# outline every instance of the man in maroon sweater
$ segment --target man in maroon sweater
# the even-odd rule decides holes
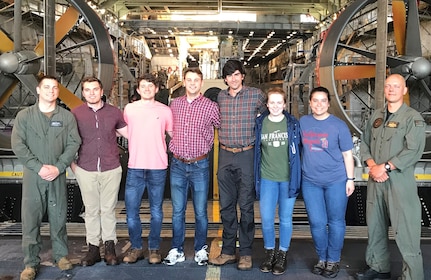
[[[99,248],[100,240],[104,241],[105,251],[105,260],[108,265],[114,265],[118,264],[115,251],[116,235],[116,225],[115,208],[117,203],[122,173],[116,139],[117,134],[127,137],[127,125],[123,118],[122,112],[117,108],[102,101],[103,91],[101,81],[94,77],[87,77],[82,82],[82,94],[87,102],[72,110],[77,122],[79,133],[82,139],[82,144],[78,152],[78,159],[71,165],[79,185],[85,209],[86,240],[89,247],[88,253],[81,261],[81,266],[90,266],[101,260]]]

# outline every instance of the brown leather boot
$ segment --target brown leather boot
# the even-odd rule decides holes
[[[36,276],[37,272],[37,268],[33,267],[25,267],[25,269],[21,272],[20,276],[20,280],[34,280]]]
[[[107,265],[117,265],[118,263],[115,250],[115,244],[113,240],[110,240],[105,242],[105,251],[104,258]]]
[[[80,262],[82,266],[91,266],[95,264],[96,262],[100,262],[101,260],[100,252],[99,247],[91,244],[89,244],[89,250],[87,254],[84,258],[82,258]]]

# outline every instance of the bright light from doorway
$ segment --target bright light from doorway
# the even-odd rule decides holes
[[[256,17],[257,19],[256,13],[235,13],[223,12],[219,14],[209,14],[211,15],[205,14],[200,15],[198,14],[194,15],[174,14],[170,15],[170,20],[177,21],[222,21],[227,22],[225,21],[232,22],[230,21],[238,22],[236,21],[243,22],[256,22]]]

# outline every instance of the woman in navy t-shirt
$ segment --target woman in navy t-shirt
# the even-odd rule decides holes
[[[353,142],[349,129],[343,121],[329,113],[330,99],[329,91],[323,87],[317,87],[311,91],[309,101],[312,114],[301,117],[300,121],[302,145],[302,191],[310,225],[312,237],[319,260],[317,264],[313,267],[312,272],[330,278],[336,277],[339,271],[339,262],[344,241],[345,227],[345,216],[348,198],[354,192],[354,164],[352,152]]]

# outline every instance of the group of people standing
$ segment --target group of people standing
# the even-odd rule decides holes
[[[199,265],[211,264],[218,266],[237,262],[238,270],[249,270],[253,267],[252,252],[255,231],[254,210],[255,198],[259,200],[265,256],[259,267],[261,271],[279,275],[285,273],[292,232],[292,218],[295,201],[301,190],[318,259],[311,272],[329,278],[335,278],[339,271],[345,231],[345,216],[348,198],[354,191],[354,163],[352,153],[353,143],[349,129],[344,122],[328,112],[331,95],[325,87],[311,89],[309,98],[312,114],[296,119],[286,111],[286,95],[281,88],[270,88],[265,95],[260,89],[244,86],[245,70],[240,60],[228,60],[223,68],[222,76],[228,88],[220,91],[215,102],[202,95],[203,75],[197,67],[184,70],[183,84],[187,94],[173,100],[169,107],[155,100],[160,84],[155,76],[147,74],[138,79],[137,91],[142,99],[126,105],[124,112],[102,101],[103,89],[101,82],[94,77],[82,80],[82,94],[86,102],[70,112],[56,105],[60,87],[54,77],[46,76],[42,78],[37,88],[39,99],[35,105],[17,114],[12,134],[12,148],[24,166],[22,219],[24,260],[25,268],[21,274],[21,280],[35,279],[40,262],[41,239],[39,230],[45,211],[49,218],[54,260],[61,270],[71,269],[72,265],[68,259],[66,224],[67,195],[65,171],[70,164],[77,178],[85,207],[86,241],[90,250],[81,260],[81,265],[90,266],[101,260],[100,245],[102,240],[106,265],[117,265],[120,261],[115,254],[116,234],[115,210],[122,172],[115,138],[120,135],[128,138],[129,158],[125,192],[126,215],[131,246],[122,261],[130,264],[144,258],[140,212],[142,196],[147,188],[151,217],[147,248],[149,263],[172,265],[184,261],[185,217],[188,193],[191,192],[195,217],[194,260]],[[413,174],[415,164],[421,156],[425,141],[425,123],[421,115],[402,102],[407,89],[402,75],[390,75],[385,83],[386,107],[373,113],[362,136],[361,151],[363,159],[369,168],[369,179],[367,197],[367,221],[369,228],[369,242],[367,250],[368,269],[357,274],[358,279],[390,279],[390,262],[387,244],[387,233],[390,221],[397,233],[395,237],[403,258],[402,279],[424,280],[420,243],[420,206]],[[207,202],[209,183],[209,155],[214,143],[214,128],[218,128],[220,146],[217,178],[219,187],[220,211],[223,226],[221,255],[209,259],[207,240],[208,223]],[[172,248],[164,259],[160,254],[161,231],[163,220],[162,204],[168,165],[170,169],[172,212]],[[279,243],[276,247],[275,219],[277,208],[279,220]],[[173,156],[169,165],[167,152],[168,146]],[[239,259],[236,251],[239,240]]]
[[[332,278],[338,274],[345,229],[345,214],[348,198],[354,191],[354,165],[352,153],[353,144],[351,136],[346,124],[328,112],[330,97],[327,89],[319,87],[312,90],[310,96],[310,106],[314,114],[302,117],[300,122],[286,111],[286,93],[280,88],[271,88],[264,94],[261,90],[243,85],[245,71],[240,61],[228,61],[223,69],[223,77],[229,89],[219,92],[218,103],[221,114],[221,126],[219,130],[219,139],[220,145],[218,179],[220,202],[220,210],[223,227],[221,254],[208,262],[214,265],[222,265],[236,262],[236,242],[238,233],[239,245],[238,270],[248,270],[252,268],[252,248],[254,237],[254,203],[256,196],[259,200],[265,255],[264,261],[258,266],[262,272],[271,272],[276,275],[284,274],[287,267],[287,253],[289,249],[292,233],[292,218],[295,201],[300,192],[301,185],[319,261],[313,269],[313,273]],[[279,220],[279,243],[276,247],[275,220],[277,208]],[[237,204],[240,212],[238,221]]]

